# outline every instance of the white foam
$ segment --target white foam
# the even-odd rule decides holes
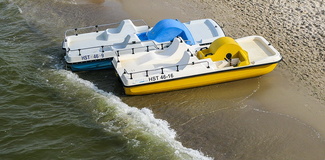
[[[60,70],[56,72],[66,77],[68,82],[72,82],[79,87],[92,90],[95,98],[100,98],[104,100],[106,104],[106,107],[114,107],[109,109],[105,108],[94,108],[94,113],[95,113],[97,122],[103,125],[105,130],[115,133],[122,132],[126,135],[131,134],[136,134],[132,132],[140,133],[153,138],[152,139],[159,141],[172,147],[175,151],[175,155],[181,159],[203,159],[213,159],[213,158],[204,156],[202,152],[188,148],[184,147],[181,143],[175,139],[177,135],[175,131],[170,126],[168,122],[164,120],[155,118],[154,115],[150,109],[146,108],[139,109],[135,107],[131,107],[126,104],[122,102],[120,98],[111,93],[108,93],[98,88],[92,83],[88,81],[84,80],[80,78],[75,74],[71,72],[63,70]],[[135,138],[129,140],[135,146],[141,143]],[[112,119],[112,114],[114,114],[114,119]],[[110,117],[106,120],[105,117]]]
[[[55,0],[55,2],[59,3],[63,3],[76,5],[79,4],[75,1],[77,0]]]
[[[13,0],[9,0],[10,4],[11,4],[17,7],[18,11],[22,14],[23,12],[21,8],[16,4],[15,3]]]

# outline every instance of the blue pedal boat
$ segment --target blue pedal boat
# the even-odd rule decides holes
[[[143,20],[133,20],[127,19],[118,23],[114,23],[71,29],[65,31],[65,37],[62,46],[66,53],[64,57],[68,68],[74,71],[83,71],[104,69],[113,68],[113,66],[111,62],[114,57],[120,56],[120,54],[129,53],[133,54],[138,51],[162,50],[169,47],[175,37],[180,37],[185,41],[187,45],[204,45],[212,43],[216,39],[220,37],[224,37],[225,35],[221,27],[213,19],[206,19],[194,20],[184,23],[183,23],[176,19],[164,19],[160,21],[152,28],[146,24]]]

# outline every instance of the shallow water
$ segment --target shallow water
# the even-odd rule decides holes
[[[139,109],[126,105],[115,95],[98,88],[91,82],[81,79],[75,74],[65,70],[62,60],[63,52],[60,45],[64,32],[63,28],[67,28],[71,25],[77,25],[84,26],[91,22],[83,16],[96,8],[95,15],[102,14],[99,6],[86,3],[77,4],[72,1],[43,1],[35,0],[27,2],[23,1],[0,1],[1,13],[1,39],[0,44],[1,62],[1,98],[0,117],[1,121],[0,134],[0,153],[1,159],[210,159],[198,151],[184,147],[179,141],[175,140],[176,132],[170,128],[167,121],[155,118],[151,110],[147,109]],[[112,2],[112,7],[118,7],[118,3]],[[123,18],[122,14],[114,18]],[[104,13],[109,14],[113,9]],[[74,18],[79,16],[84,18]]]
[[[209,159],[213,158],[218,159],[324,159],[325,155],[324,129],[323,120],[325,107],[292,89],[279,68],[265,76],[239,81],[190,89],[143,96],[125,96],[122,92],[122,88],[113,70],[74,73],[64,70],[63,55],[61,44],[66,29],[97,24],[116,22],[129,17],[142,19],[141,14],[129,16],[132,11],[126,10],[132,2],[116,1],[56,0],[45,1],[39,0],[24,1],[20,0],[0,0],[0,68],[0,100],[0,158],[5,159]],[[155,23],[156,19],[148,19],[150,25]]]

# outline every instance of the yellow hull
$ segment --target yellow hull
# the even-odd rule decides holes
[[[124,86],[125,93],[128,95],[140,95],[156,93],[183,89],[203,86],[220,83],[238,80],[243,79],[250,78],[266,74],[272,71],[276,67],[278,63],[269,64],[244,68],[240,68],[233,70],[218,72],[210,73],[208,74],[189,77],[154,83],[135,86],[127,87],[129,86]]]

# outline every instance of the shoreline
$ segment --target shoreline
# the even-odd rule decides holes
[[[177,131],[178,139],[184,146],[200,150],[206,155],[220,159],[239,158],[236,154],[252,158],[262,158],[266,156],[272,157],[273,150],[280,157],[290,159],[301,157],[309,159],[322,157],[325,153],[319,150],[324,144],[325,127],[322,123],[325,119],[325,99],[323,89],[325,85],[324,68],[324,61],[325,44],[321,38],[325,38],[321,31],[325,32],[325,26],[319,22],[315,23],[318,18],[312,18],[313,12],[319,13],[320,19],[324,19],[324,12],[317,10],[317,6],[310,6],[309,2],[300,2],[309,4],[301,5],[296,2],[265,2],[258,0],[253,3],[249,0],[239,1],[225,1],[203,0],[199,2],[192,0],[173,1],[169,0],[162,2],[141,0],[136,3],[128,1],[120,1],[124,10],[131,15],[129,19],[143,19],[151,26],[162,19],[169,18],[178,19],[183,22],[196,19],[209,18],[216,20],[222,27],[226,35],[235,38],[239,38],[252,35],[259,35],[265,37],[280,52],[284,59],[273,72],[260,77],[198,88],[165,93],[142,96],[127,96],[121,97],[122,101],[129,105],[139,108],[150,108],[154,113],[156,117],[168,121],[172,128]],[[278,141],[266,143],[269,139],[254,139],[261,145],[275,145],[272,151],[259,152],[255,157],[255,151],[243,150],[248,153],[242,153],[241,149],[246,149],[253,146],[255,141],[251,142],[244,138],[256,138],[256,136],[268,136]],[[214,95],[218,93],[224,93],[215,97],[206,97],[204,102],[196,96],[201,95]],[[283,144],[287,145],[286,152],[280,149]],[[296,143],[290,143],[287,136],[289,136]],[[289,133],[292,129],[301,134]],[[240,93],[235,89],[242,86]],[[291,157],[290,153],[295,153],[295,158]],[[276,130],[282,131],[279,136]],[[246,136],[240,134],[248,132]],[[313,54],[304,54],[300,51]],[[262,134],[253,135],[257,132]],[[319,33],[317,27],[321,29]],[[304,137],[300,135],[309,135]]]

